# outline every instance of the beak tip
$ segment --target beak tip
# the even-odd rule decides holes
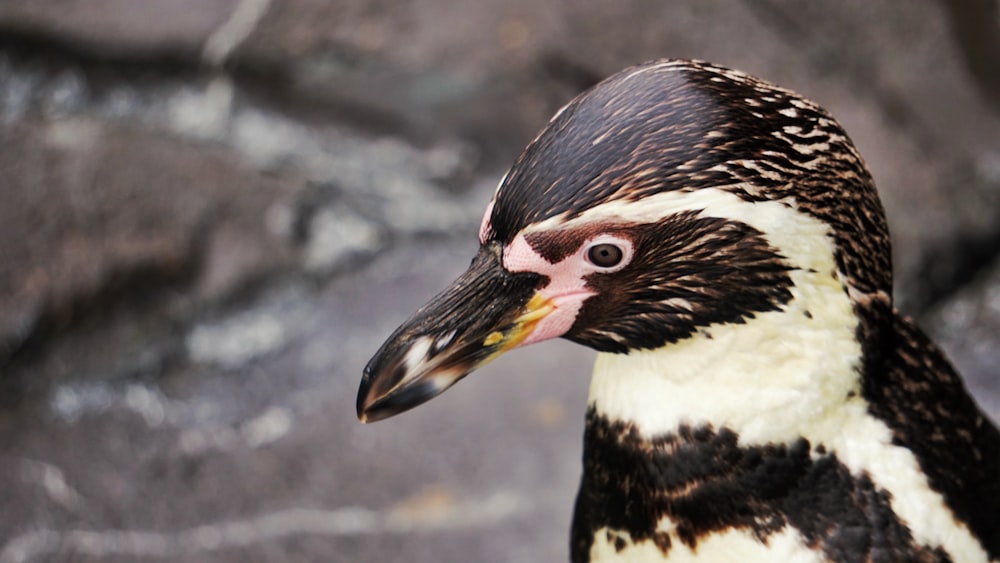
[[[422,307],[390,336],[364,368],[356,404],[358,421],[367,424],[388,418],[422,404],[445,390],[473,370],[521,342],[540,317],[538,304],[531,300],[545,277],[529,272],[510,273],[502,266],[502,248],[498,241],[483,244],[468,270],[447,288]]]
[[[367,425],[382,419],[385,416],[379,416],[379,411],[377,408],[373,408],[373,401],[367,401],[363,404],[359,397],[359,403],[357,409],[357,416],[359,423]]]
[[[358,393],[356,401],[356,414],[359,421],[364,424],[370,423],[371,419],[368,412],[372,402],[371,397],[369,397],[371,385],[371,379],[368,367],[366,367]]]
[[[363,409],[359,409],[357,416],[360,423],[366,425],[380,421],[393,416],[408,409],[410,407],[396,408],[382,404],[381,406],[377,400],[371,404],[367,405]]]
[[[400,411],[391,408],[392,400],[392,393],[386,393],[380,394],[373,390],[373,379],[367,369],[365,375],[360,386],[356,402],[356,412],[359,422],[363,424],[370,424],[391,416]]]

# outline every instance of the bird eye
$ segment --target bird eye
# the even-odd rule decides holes
[[[601,268],[611,268],[621,263],[624,255],[623,250],[614,244],[603,243],[592,246],[587,252],[587,259],[593,264]]]

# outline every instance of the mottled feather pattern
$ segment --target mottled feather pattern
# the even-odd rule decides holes
[[[682,426],[675,432],[650,439],[642,437],[627,423],[609,420],[591,409],[587,416],[583,480],[578,495],[571,546],[573,562],[587,562],[597,530],[606,529],[621,550],[626,548],[625,536],[631,542],[652,541],[666,557],[677,541],[695,550],[700,542],[712,534],[731,529],[747,529],[762,541],[789,525],[798,529],[809,546],[833,561],[951,561],[944,551],[915,544],[909,530],[893,515],[888,495],[866,475],[853,475],[835,456],[803,439],[790,444],[740,447],[737,434],[724,428]],[[663,521],[668,519],[670,532],[664,530]]]

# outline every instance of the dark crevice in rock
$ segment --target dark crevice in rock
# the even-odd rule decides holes
[[[111,51],[103,48],[100,44],[74,40],[56,35],[48,35],[41,31],[4,27],[0,23],[0,51],[20,59],[24,59],[53,68],[72,66],[79,67],[96,76],[112,75],[133,78],[155,76],[162,78],[187,78],[209,71],[206,67],[198,61],[198,54],[187,49],[162,47],[156,50],[134,50],[124,49]]]
[[[244,309],[273,288],[286,284],[299,285],[308,292],[318,292],[342,274],[363,268],[394,247],[398,241],[383,224],[387,236],[376,252],[354,255],[329,271],[311,272],[291,266],[247,273],[224,293],[208,299],[198,298],[195,286],[203,276],[208,242],[213,233],[211,224],[196,227],[187,250],[175,256],[153,258],[124,264],[121,269],[109,272],[94,292],[74,294],[58,302],[48,302],[25,333],[19,336],[1,335],[9,339],[0,343],[0,410],[9,411],[43,396],[53,386],[64,382],[39,378],[38,373],[49,371],[34,368],[60,346],[86,335],[133,324],[155,324],[145,346],[156,358],[126,358],[124,362],[100,362],[111,371],[99,375],[102,379],[116,380],[154,376],[187,359],[182,337],[195,322]],[[297,198],[290,237],[299,248],[307,242],[310,219],[324,206],[347,197],[337,186],[323,184],[304,190]],[[450,233],[413,233],[412,239],[438,241],[454,237]],[[108,350],[94,352],[107,357]],[[120,351],[110,350],[111,356]]]
[[[364,80],[368,72],[364,67],[350,71],[352,65],[344,65],[347,73],[335,88],[326,83],[321,89],[303,80],[301,68],[287,61],[243,58],[237,54],[221,68],[215,68],[202,61],[200,53],[182,47],[141,50],[107,49],[97,45],[31,31],[0,27],[0,52],[23,64],[42,69],[52,75],[68,67],[83,74],[89,86],[100,92],[107,88],[124,84],[140,89],[158,86],[169,82],[190,83],[221,74],[229,77],[243,94],[267,108],[313,126],[335,123],[368,134],[399,136],[418,147],[429,146],[441,138],[430,119],[422,119],[393,97],[368,88]],[[391,68],[380,66],[378,84],[388,85],[405,82],[409,76]],[[339,51],[328,56],[340,57]]]

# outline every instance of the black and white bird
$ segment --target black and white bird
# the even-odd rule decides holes
[[[941,351],[893,307],[889,234],[871,175],[845,132],[825,110],[793,93],[737,71],[699,62],[668,60],[628,68],[585,92],[561,109],[514,163],[489,204],[479,234],[481,248],[467,271],[390,336],[365,369],[356,406],[362,422],[386,418],[424,402],[507,349],[559,336],[598,350],[586,416],[583,474],[571,534],[572,561],[1000,561],[1000,433],[976,405]]]

